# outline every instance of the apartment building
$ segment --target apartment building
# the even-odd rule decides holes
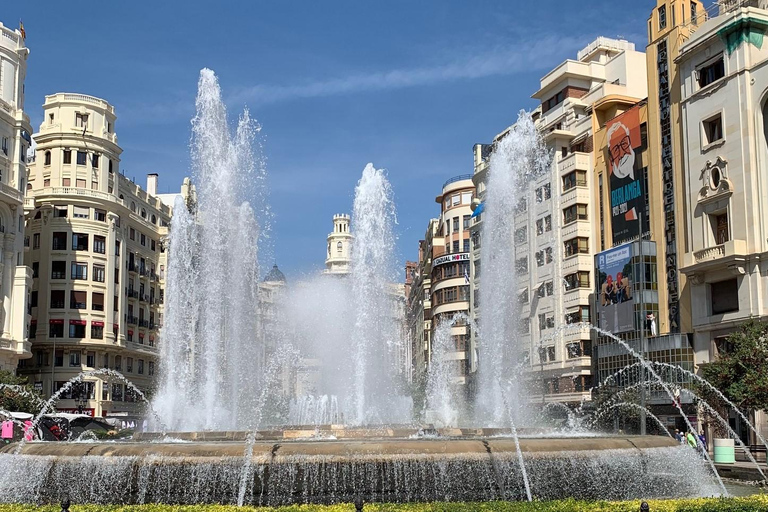
[[[580,51],[575,60],[567,60],[543,77],[533,97],[542,103],[533,113],[534,122],[552,156],[550,171],[532,179],[523,193],[514,216],[515,267],[518,275],[518,297],[521,307],[519,345],[525,348],[519,359],[527,365],[529,400],[543,403],[554,401],[576,404],[590,397],[589,390],[593,384],[591,332],[588,328],[560,329],[565,325],[592,321],[594,297],[594,254],[601,248],[593,231],[592,212],[597,191],[593,182],[594,110],[607,97],[621,97],[632,103],[644,98],[647,92],[644,55],[629,42],[600,37]],[[477,303],[478,292],[483,283],[479,266],[482,249],[482,204],[493,147],[510,131],[511,127],[495,137],[491,145],[475,144],[475,171],[473,179],[479,193],[472,224],[473,306],[473,318],[482,325],[482,305]]]
[[[28,340],[27,325],[29,319],[27,310],[28,292],[32,282],[31,272],[23,263],[25,225],[24,220],[24,196],[26,185],[28,150],[32,144],[30,119],[24,111],[24,84],[29,51],[20,30],[12,30],[0,23],[0,235],[2,239],[2,251],[0,255],[0,295],[2,302],[0,313],[0,370],[15,371],[19,361],[32,357]]]
[[[739,324],[749,319],[768,319],[768,179],[768,49],[762,41],[768,25],[768,1],[737,1],[719,3],[681,44],[675,63],[680,86],[679,118],[682,130],[682,145],[686,149],[681,156],[684,171],[682,176],[683,208],[685,246],[680,247],[679,269],[686,276],[691,298],[691,321],[696,363],[714,360],[727,346],[727,337]],[[732,413],[732,423],[748,444],[758,443],[747,434],[746,426]],[[764,413],[756,412],[755,419],[763,435],[768,435],[768,423]]]
[[[158,175],[149,174],[145,190],[120,173],[120,156],[122,152],[117,139],[115,109],[106,100],[82,94],[60,93],[45,97],[43,121],[35,137],[36,157],[29,170],[26,263],[32,271],[29,335],[34,356],[19,368],[45,396],[49,396],[81,372],[107,368],[119,371],[139,389],[145,391],[152,388],[157,367],[159,338],[158,331],[162,323],[166,258],[165,243],[172,210],[157,195]],[[142,407],[131,387],[119,379],[94,374],[64,394],[57,406],[61,410],[79,410],[98,416],[139,417]]]

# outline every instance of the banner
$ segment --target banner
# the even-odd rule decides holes
[[[634,330],[634,307],[632,273],[632,244],[627,244],[599,253],[595,256],[596,265],[599,323],[600,328],[615,334]]]
[[[606,123],[607,135],[607,159],[610,178],[610,189],[613,244],[615,246],[639,236],[639,218],[645,215],[644,171],[641,166],[641,160],[635,152],[641,148],[641,139],[639,107],[634,107]]]

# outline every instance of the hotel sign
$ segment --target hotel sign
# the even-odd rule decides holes
[[[457,253],[455,254],[446,255],[433,259],[433,267],[449,263],[457,262],[462,261],[470,261],[470,257],[469,253]]]

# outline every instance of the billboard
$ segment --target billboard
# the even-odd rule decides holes
[[[599,253],[595,256],[596,264],[599,328],[615,334],[634,330],[634,303],[632,275],[632,244],[627,244]]]
[[[606,123],[607,156],[611,205],[611,221],[614,246],[638,237],[640,232],[639,220],[645,213],[644,171],[638,154],[642,143],[640,124],[640,109],[636,106]]]

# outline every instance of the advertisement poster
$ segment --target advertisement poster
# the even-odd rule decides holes
[[[634,308],[632,274],[632,244],[627,244],[597,254],[595,258],[597,271],[599,327],[604,330],[615,334],[634,330]]]
[[[645,214],[644,174],[639,156],[635,154],[641,147],[641,137],[639,107],[634,107],[606,123],[608,159],[613,245],[618,245],[639,236],[639,218]]]

